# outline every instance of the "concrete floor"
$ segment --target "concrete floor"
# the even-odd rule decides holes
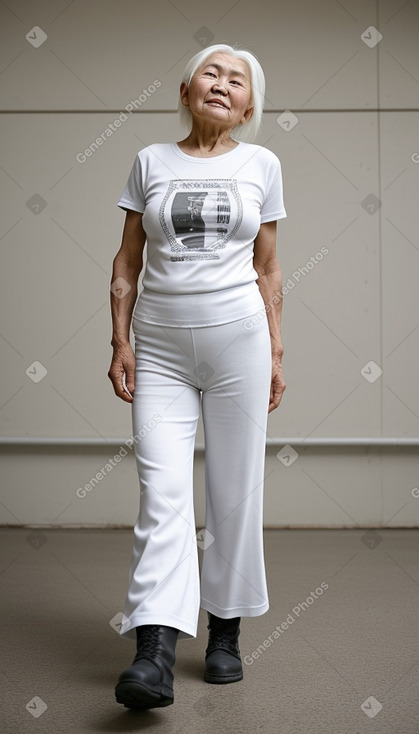
[[[114,687],[120,672],[132,662],[135,642],[118,637],[117,625],[125,596],[132,541],[132,530],[37,530],[0,528],[1,559],[0,574],[2,649],[2,734],[126,732],[149,730],[155,734],[230,733],[321,734],[419,734],[419,534],[417,530],[265,530],[265,547],[271,608],[263,617],[243,620],[240,644],[244,666],[244,681],[222,686],[206,684],[202,679],[204,653],[207,639],[206,614],[201,610],[198,638],[178,642],[175,669],[175,705],[142,713],[128,710],[114,701]]]

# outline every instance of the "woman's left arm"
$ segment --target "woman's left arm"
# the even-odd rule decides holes
[[[282,363],[283,347],[281,335],[281,323],[283,295],[282,290],[282,272],[276,253],[276,244],[277,222],[272,221],[261,224],[259,231],[254,243],[254,256],[253,263],[258,276],[257,281],[266,309],[271,340],[272,364],[272,375],[270,399],[268,413],[279,406],[284,391],[286,387],[282,371]]]

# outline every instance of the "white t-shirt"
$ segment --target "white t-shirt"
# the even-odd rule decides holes
[[[233,150],[217,156],[202,158],[188,155],[175,143],[151,144],[137,154],[126,186],[118,203],[119,207],[143,213],[142,223],[146,234],[146,265],[142,283],[143,287],[134,310],[133,318],[168,326],[206,326],[224,323],[249,316],[265,307],[256,281],[258,275],[253,266],[253,244],[262,223],[286,217],[283,196],[281,164],[276,154],[261,146],[240,142]]]

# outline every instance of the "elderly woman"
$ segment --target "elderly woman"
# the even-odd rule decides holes
[[[270,150],[243,140],[253,139],[261,123],[264,95],[264,74],[258,61],[250,52],[219,43],[201,51],[188,62],[181,85],[179,108],[191,131],[181,142],[148,145],[138,153],[118,205],[127,212],[121,246],[113,262],[111,293],[113,357],[109,373],[116,395],[132,405],[135,453],[140,485],[140,509],[134,532],[132,560],[121,634],[137,640],[137,653],[131,666],[120,675],[116,690],[116,701],[132,708],[145,709],[173,704],[173,668],[177,639],[196,637],[200,607],[208,612],[208,645],[206,649],[204,680],[209,683],[231,683],[244,678],[238,642],[241,617],[257,617],[269,609],[263,550],[263,487],[267,414],[279,405],[285,387],[281,364],[283,351],[280,328],[282,299],[280,266],[276,254],[276,221],[285,216],[280,160]],[[205,438],[206,529],[196,534],[193,500],[193,462],[195,434],[201,407]],[[142,291],[137,301],[137,282],[143,266],[143,251],[147,241],[147,258]],[[131,319],[135,338],[135,354],[129,340]],[[197,545],[203,551],[200,577]]]

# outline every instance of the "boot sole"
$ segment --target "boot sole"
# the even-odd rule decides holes
[[[144,710],[157,707],[164,707],[173,704],[175,697],[162,696],[154,691],[134,681],[120,683],[116,686],[115,693],[116,701],[128,708],[132,708],[140,710]]]
[[[208,683],[221,684],[225,684],[239,681],[243,679],[243,672],[228,676],[223,676],[214,674],[210,674],[205,672],[204,675],[204,681]]]

